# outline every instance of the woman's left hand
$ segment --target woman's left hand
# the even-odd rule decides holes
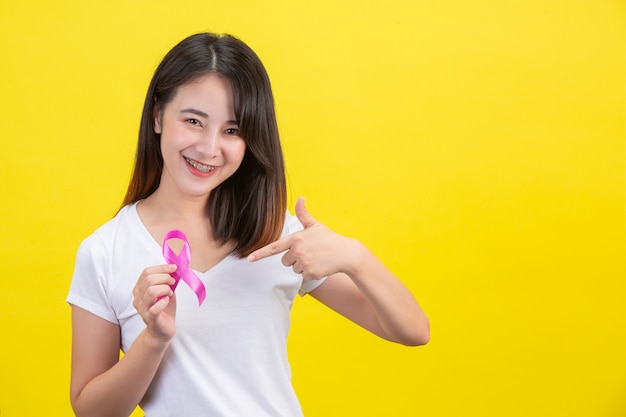
[[[358,261],[358,242],[352,239],[337,234],[313,218],[305,207],[304,198],[300,197],[297,202],[295,209],[296,215],[304,227],[304,230],[297,232],[257,250],[248,256],[248,260],[252,262],[286,251],[282,258],[283,265],[290,267],[297,273],[302,275],[305,280],[317,280],[335,273],[342,272],[350,275],[351,265]]]
[[[324,284],[319,286],[310,293],[313,297],[349,319],[383,338],[404,344],[413,346],[427,343],[430,337],[429,322],[425,314],[408,288],[363,245],[359,241],[339,235],[314,219],[305,208],[303,197],[296,203],[296,214],[304,229],[257,250],[247,257],[252,262],[283,252],[282,263],[301,275],[307,280],[317,280],[328,276]]]

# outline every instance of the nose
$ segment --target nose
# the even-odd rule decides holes
[[[220,132],[216,130],[211,130],[206,132],[196,146],[196,150],[201,153],[209,157],[215,157],[219,155],[220,151],[220,140],[221,142]]]

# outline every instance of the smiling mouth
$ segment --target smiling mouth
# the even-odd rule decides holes
[[[207,165],[205,165],[193,160],[186,157],[184,157],[184,158],[189,165],[201,172],[206,173],[210,172],[215,169],[215,167]]]

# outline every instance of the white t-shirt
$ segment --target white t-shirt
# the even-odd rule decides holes
[[[195,294],[182,280],[177,287],[176,334],[145,397],[140,404],[148,417],[177,416],[301,416],[302,412],[291,384],[291,373],[286,351],[286,345],[290,322],[290,310],[297,292],[303,295],[317,287],[323,281],[303,281],[302,277],[281,264],[281,254],[252,263],[234,256],[228,256],[205,273],[195,271],[206,287],[206,299],[200,307]],[[76,265],[67,301],[121,327],[122,351],[127,351],[146,325],[132,305],[132,290],[141,272],[148,266],[164,264],[160,243],[156,242],[142,223],[134,204],[122,209],[117,215],[82,242],[77,254]],[[287,216],[283,236],[303,229],[296,217]]]

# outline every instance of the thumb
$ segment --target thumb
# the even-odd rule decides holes
[[[299,220],[305,228],[311,227],[317,223],[317,222],[311,215],[308,211],[305,206],[304,197],[301,197],[297,200],[295,209],[296,215]]]

